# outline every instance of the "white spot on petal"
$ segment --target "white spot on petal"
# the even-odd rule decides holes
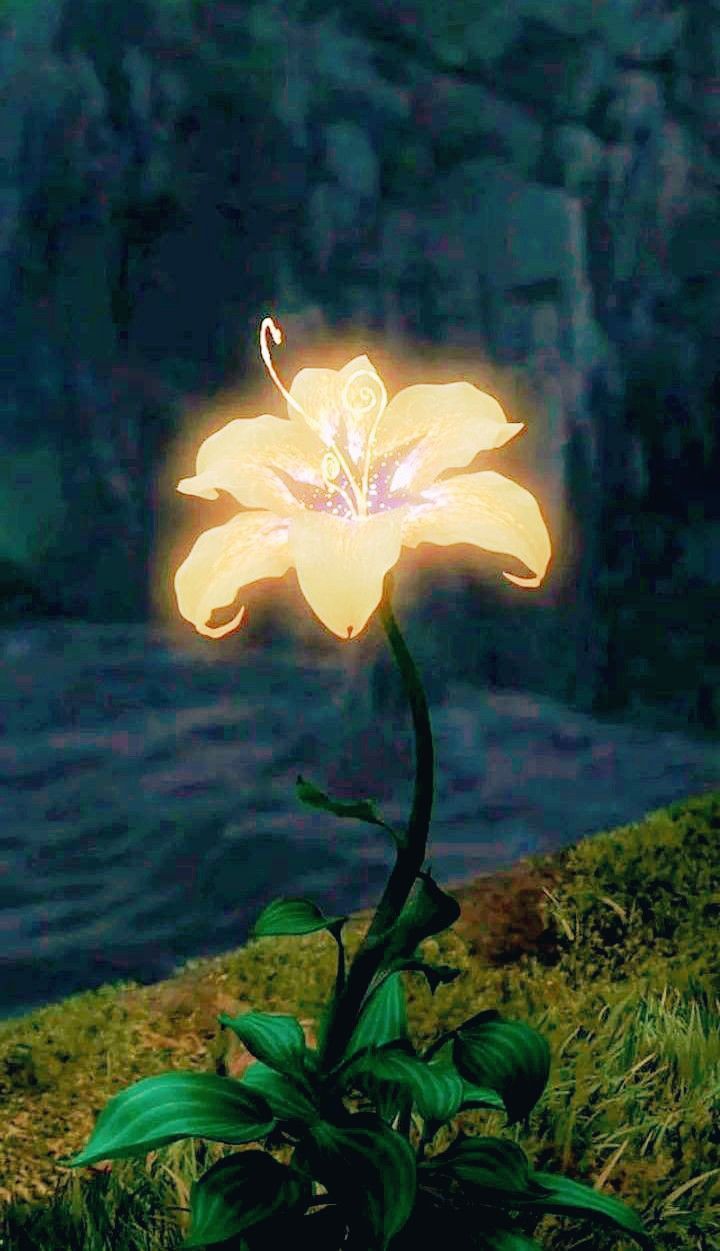
[[[298,481],[314,485],[318,485],[318,479],[317,475],[311,467],[305,465],[299,464],[292,467],[292,476]]]
[[[353,461],[357,463],[362,455],[364,445],[361,431],[355,429],[350,432],[348,436],[348,451]]]
[[[417,461],[417,456],[412,453],[407,456],[405,460],[399,464],[394,473],[389,486],[390,491],[398,490],[408,486],[412,477]]]

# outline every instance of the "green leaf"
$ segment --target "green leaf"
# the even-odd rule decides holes
[[[317,1112],[315,1105],[289,1078],[259,1061],[254,1061],[247,1069],[241,1079],[243,1086],[250,1089],[266,1100],[274,1116],[279,1120],[300,1120],[310,1122],[316,1118]]]
[[[283,897],[271,902],[262,912],[251,932],[251,937],[258,938],[265,936],[292,935],[302,935],[325,929],[329,931],[339,931],[349,916],[326,917],[314,903],[303,898]]]
[[[345,1049],[341,1062],[333,1069],[334,1074],[343,1071],[350,1059],[364,1051],[398,1040],[409,1040],[405,993],[399,973],[394,973],[372,990],[366,998],[354,1030]]]
[[[421,871],[417,874],[419,881],[414,884],[412,897],[407,901],[399,916],[384,938],[383,970],[388,970],[401,959],[408,958],[413,961],[418,946],[423,940],[452,926],[460,915],[461,909],[457,899],[441,890],[429,872]]]
[[[532,1175],[527,1157],[518,1145],[510,1141],[488,1136],[468,1136],[461,1132],[447,1150],[420,1164],[419,1168],[425,1178],[431,1179],[433,1184],[455,1181],[472,1187],[472,1203],[490,1205],[505,1203],[512,1207],[522,1207],[529,1201],[540,1202],[548,1192]]]
[[[213,1074],[190,1072],[169,1072],[140,1080],[111,1098],[101,1112],[87,1146],[76,1156],[59,1158],[58,1163],[72,1167],[83,1166],[97,1161],[143,1154],[186,1137],[200,1137],[215,1141],[238,1144],[265,1138],[275,1126],[270,1106],[261,1096],[234,1079]]]
[[[479,1013],[454,1031],[453,1059],[458,1070],[468,1081],[496,1090],[501,1094],[506,1108],[510,1126],[527,1115],[537,1102],[547,1083],[550,1065],[550,1050],[544,1036],[523,1022],[503,1020],[495,1009]]]
[[[294,1016],[287,1014],[276,1014],[248,1011],[233,1018],[223,1013],[216,1017],[222,1026],[230,1028],[253,1055],[273,1069],[306,1084],[307,1073],[313,1069],[312,1062],[308,1060],[308,1050],[302,1026]]]
[[[532,1207],[537,1210],[539,1216],[546,1213],[586,1216],[603,1225],[613,1226],[633,1238],[642,1246],[652,1251],[653,1241],[636,1212],[621,1200],[568,1178],[544,1172],[532,1172],[532,1179],[547,1189],[548,1194],[540,1200],[532,1202]]]
[[[498,1092],[490,1088],[473,1084],[462,1078],[463,1084],[463,1093],[459,1109],[460,1112],[475,1108],[489,1108],[504,1112],[506,1111],[504,1100]]]
[[[463,1080],[453,1066],[444,1061],[425,1063],[415,1055],[398,1049],[396,1044],[391,1044],[378,1051],[367,1053],[356,1060],[345,1073],[345,1080],[368,1074],[376,1080],[389,1081],[409,1086],[416,1106],[423,1119],[445,1123],[457,1113],[463,1096]]]
[[[348,1069],[366,1055],[374,1055],[391,1045],[397,1053],[414,1056],[415,1052],[409,1038],[404,987],[398,973],[388,977],[369,993],[354,1032],[346,1048],[342,1060],[333,1070],[331,1075],[342,1091],[352,1085],[352,1075]],[[406,1081],[393,1080],[393,1076],[381,1077],[366,1069],[362,1074],[360,1087],[372,1101],[377,1113],[390,1125],[399,1113],[403,1115],[412,1107],[413,1093]]]
[[[506,1112],[504,1101],[498,1092],[488,1087],[480,1086],[469,1081],[459,1074],[462,1085],[462,1096],[458,1112],[474,1108],[487,1108]],[[454,1039],[451,1033],[441,1049],[435,1048],[436,1053],[433,1060],[429,1060],[427,1051],[418,1057],[424,1063],[432,1065],[449,1065],[454,1069],[452,1058],[452,1050]],[[440,1127],[441,1122],[428,1118],[424,1127],[424,1135],[429,1142]]]
[[[298,775],[296,786],[298,798],[305,804],[331,813],[342,818],[357,819],[380,826],[389,832],[399,847],[406,846],[406,834],[397,832],[376,815],[374,801],[370,800],[350,801],[334,800]]]
[[[496,1092],[474,1088],[478,1094],[471,1100],[463,1099],[457,1111],[460,1112],[471,1109],[486,1108],[486,1109],[504,1111],[504,1106],[501,1099]],[[423,1124],[422,1137],[426,1145],[430,1143],[446,1122],[429,1118]]]
[[[191,1223],[190,1236],[181,1244],[183,1248],[203,1246],[226,1240],[266,1221],[276,1213],[305,1203],[311,1192],[310,1184],[302,1182],[297,1173],[262,1150],[250,1150],[229,1155],[219,1160],[192,1185],[190,1193]]]
[[[504,1100],[496,1090],[469,1081],[459,1073],[462,1089],[462,1096],[458,1107],[452,1115],[468,1110],[482,1108],[506,1112]],[[434,1059],[428,1060],[429,1049],[417,1058],[425,1064],[432,1070],[448,1066],[457,1073],[452,1060],[452,1049],[454,1042],[454,1034],[452,1030],[448,1035],[443,1035],[433,1047]],[[432,1140],[445,1122],[438,1117],[423,1116],[423,1138],[427,1144]]]
[[[375,1113],[356,1113],[343,1126],[320,1122],[311,1128],[303,1145],[314,1177],[327,1187],[328,1197],[338,1201],[353,1217],[353,1233],[366,1231],[371,1245],[385,1251],[389,1241],[403,1226],[412,1212],[416,1190],[416,1165],[414,1149],[406,1139],[391,1129]]]

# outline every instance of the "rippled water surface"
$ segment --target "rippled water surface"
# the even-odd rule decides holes
[[[263,905],[281,894],[308,895],[329,911],[352,911],[376,904],[393,861],[389,836],[379,828],[334,817],[299,804],[294,793],[298,773],[341,798],[375,798],[389,824],[406,821],[412,798],[413,742],[409,715],[403,710],[383,721],[369,711],[362,669],[349,664],[344,643],[314,655],[241,644],[218,650],[197,637],[180,646],[158,627],[53,622],[0,631],[0,1016],[8,1017],[106,982],[126,978],[148,983],[163,978],[186,959],[240,946]],[[489,691],[455,683],[431,709],[436,748],[436,799],[429,851],[433,871],[444,885],[465,881],[536,851],[553,850],[594,832],[633,820],[672,800],[720,786],[720,749],[673,734],[602,723],[550,701],[515,691]]]

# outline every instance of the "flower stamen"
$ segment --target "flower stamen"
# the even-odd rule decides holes
[[[328,491],[337,493],[343,497],[347,504],[351,514],[356,511],[353,502],[346,491],[341,487],[333,482],[332,479],[336,478],[340,471],[340,464],[338,458],[333,451],[328,451],[323,457],[321,465],[322,476]]]
[[[344,495],[352,512],[358,515],[365,515],[366,511],[365,500],[341,451],[334,441],[330,444],[330,450],[323,459],[323,477],[327,485]],[[352,502],[342,488],[330,485],[325,475],[325,465],[329,455],[335,457],[337,462],[342,468],[349,484],[352,488],[355,495],[356,503]]]
[[[287,402],[308,422],[307,415],[282,384],[273,366],[267,344],[267,335],[269,330],[276,345],[280,345],[282,341],[282,332],[269,316],[262,320],[260,331],[260,348],[261,356],[272,379]]]
[[[344,406],[351,415],[368,412],[376,401],[371,388],[366,386],[362,389],[364,394],[369,394],[370,398],[368,403],[352,405],[347,396],[347,391],[356,378],[363,375],[368,375],[374,382],[378,383],[382,393],[379,408],[366,443],[362,480],[362,484],[358,495],[361,506],[361,515],[367,515],[368,478],[370,463],[378,424],[387,404],[387,392],[381,378],[373,371],[364,368],[354,371],[347,380],[343,389],[341,399]]]
[[[267,334],[271,333],[274,343],[279,346],[282,342],[282,332],[269,316],[262,320],[260,330],[260,350],[263,361],[273,381],[285,399],[305,420],[312,430],[313,423],[304,410],[294,399],[282,384],[273,366],[267,341]],[[329,447],[343,470],[356,498],[355,504],[344,489],[329,482],[325,472],[327,456],[323,459],[322,475],[327,487],[343,496],[352,513],[363,516],[367,514],[366,492],[367,470],[365,474],[363,490],[358,486],[341,451],[333,440]],[[347,387],[357,374],[353,374],[343,391],[343,404]],[[380,381],[385,397],[383,408],[386,402],[385,388]],[[338,468],[330,477],[337,477]],[[361,369],[358,373],[369,372]]]

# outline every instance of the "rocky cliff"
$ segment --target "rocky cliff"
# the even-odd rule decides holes
[[[447,656],[432,643],[434,664],[505,684],[540,686],[586,707],[613,713],[655,705],[670,720],[716,732],[720,725],[720,646],[715,625],[720,601],[717,285],[720,13],[717,0],[672,5],[668,0],[469,0],[461,6],[369,0],[256,0],[5,0],[0,7],[0,311],[4,328],[1,370],[0,582],[4,616],[49,613],[93,620],[141,620],[153,614],[152,570],[160,533],[187,519],[188,500],[177,501],[168,459],[179,426],[220,387],[256,377],[259,318],[269,313],[294,327],[293,349],[313,364],[330,335],[368,330],[398,356],[420,349],[432,366],[456,353],[478,386],[488,380],[514,420],[528,421],[522,446],[501,467],[541,495],[555,541],[555,564],[545,589],[526,598],[498,584],[496,563],[479,559],[477,577],[433,577],[410,608],[418,625],[447,612]],[[198,529],[222,520],[202,502]]]

